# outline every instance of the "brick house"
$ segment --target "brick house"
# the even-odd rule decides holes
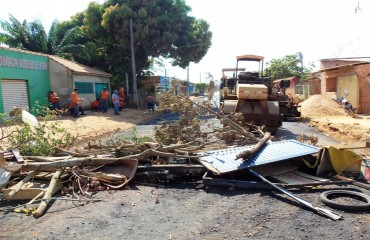
[[[326,59],[320,60],[321,65],[319,70],[321,83],[321,94],[339,98],[344,96],[344,91],[347,90],[349,94],[348,94],[347,98],[357,110],[358,113],[366,114],[370,114],[370,58],[344,58],[342,59]]]

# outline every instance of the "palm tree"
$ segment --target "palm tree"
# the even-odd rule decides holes
[[[43,26],[39,20],[28,23],[25,19],[22,23],[15,18],[14,16],[10,15],[9,18],[9,22],[5,21],[0,21],[0,27],[6,32],[0,33],[0,42],[10,47],[16,48],[23,49],[36,52],[47,53],[47,35]]]
[[[51,55],[56,55],[63,58],[84,64],[91,67],[97,67],[103,70],[108,70],[109,65],[106,60],[106,56],[103,45],[87,37],[83,32],[81,27],[83,23],[82,20],[83,15],[78,14],[67,21],[60,22],[56,20],[53,22],[48,35],[47,35],[41,22],[37,20],[28,23],[25,19],[22,23],[10,14],[9,21],[0,21],[0,26],[3,30],[0,34],[0,43],[4,44],[10,47],[48,54]]]

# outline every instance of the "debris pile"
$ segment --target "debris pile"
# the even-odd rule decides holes
[[[42,216],[51,200],[56,199],[53,195],[60,191],[63,196],[62,200],[94,201],[94,192],[99,191],[121,189],[127,189],[130,181],[139,179],[147,182],[166,181],[189,175],[198,177],[203,185],[237,187],[249,189],[278,190],[313,211],[334,220],[342,219],[340,215],[320,206],[314,205],[296,196],[286,189],[307,188],[340,184],[353,184],[365,188],[370,185],[365,181],[361,182],[351,179],[343,179],[323,178],[323,173],[334,172],[338,174],[346,171],[357,172],[357,180],[361,180],[360,174],[365,168],[363,157],[349,150],[345,151],[331,147],[323,148],[316,147],[317,138],[302,135],[296,140],[273,141],[269,133],[245,120],[240,114],[223,115],[213,110],[210,103],[195,102],[183,96],[167,96],[163,94],[161,101],[161,107],[180,112],[180,122],[166,123],[157,128],[156,138],[149,141],[139,141],[121,140],[111,144],[91,143],[79,150],[74,151],[55,147],[53,156],[23,156],[15,150],[0,152],[0,187],[6,200],[27,199],[31,201],[21,205],[28,209],[31,204],[40,202],[38,208],[32,208],[31,213],[36,217]],[[222,123],[220,128],[202,128],[200,115],[215,115]],[[362,209],[369,209],[370,203],[363,203]],[[3,211],[13,209],[4,207]],[[171,100],[164,100],[171,97]]]

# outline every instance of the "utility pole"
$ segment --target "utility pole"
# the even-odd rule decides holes
[[[128,73],[126,71],[125,75],[126,79],[126,96],[129,96],[129,88],[128,79],[129,81],[128,77]]]
[[[165,68],[165,80],[164,78],[165,82],[164,80],[165,85],[166,86],[164,86],[166,91],[170,90],[169,89],[168,85],[169,87],[169,80],[167,78],[167,72]]]
[[[190,61],[187,68],[187,95],[189,98],[189,71]]]
[[[138,108],[138,102],[137,85],[136,71],[135,58],[134,45],[133,28],[132,23],[132,19],[130,19],[130,31],[131,49],[131,54],[132,68],[133,88],[133,92],[134,104],[135,108]]]

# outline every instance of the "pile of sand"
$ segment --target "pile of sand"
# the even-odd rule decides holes
[[[343,108],[340,107],[333,99],[323,95],[313,95],[301,103],[301,111],[302,117],[307,117],[309,118],[323,116],[342,116],[346,114]]]

